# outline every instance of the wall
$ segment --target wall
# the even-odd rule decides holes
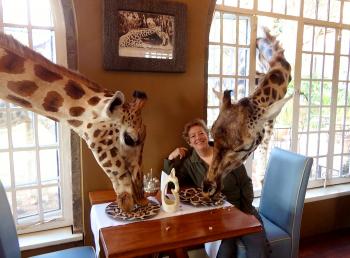
[[[184,123],[195,117],[203,117],[205,102],[204,70],[205,56],[207,23],[209,0],[182,0],[177,2],[187,3],[187,41],[186,48],[187,56],[186,60],[187,68],[185,73],[158,73],[136,72],[104,71],[102,67],[102,0],[75,0],[74,4],[76,15],[78,42],[78,70],[89,78],[110,89],[123,91],[127,98],[131,98],[134,89],[145,91],[148,96],[148,101],[143,111],[143,118],[147,128],[147,135],[144,148],[143,163],[144,171],[149,171],[151,167],[155,173],[160,173],[162,166],[163,159],[176,147],[184,144],[180,136]],[[88,201],[88,192],[94,190],[112,188],[110,181],[97,164],[91,152],[83,142],[82,147],[83,193],[84,198],[85,228],[90,231],[88,214],[90,209]],[[89,233],[86,240],[90,241]]]

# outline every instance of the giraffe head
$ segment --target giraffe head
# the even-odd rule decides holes
[[[214,139],[214,149],[213,158],[206,178],[203,183],[203,191],[204,195],[212,196],[216,194],[221,190],[222,184],[222,180],[226,175],[234,169],[240,166],[257,147],[262,141],[264,134],[264,125],[266,121],[273,120],[279,113],[283,106],[291,97],[280,100],[269,106],[261,108],[248,97],[243,98],[236,103],[231,103],[230,91],[225,91],[219,115],[217,119],[214,123],[211,130],[211,134]]]

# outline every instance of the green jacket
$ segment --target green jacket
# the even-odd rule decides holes
[[[255,209],[252,205],[252,203],[254,196],[251,178],[248,176],[244,165],[242,165],[229,173],[223,180],[223,188],[221,192],[226,196],[227,201],[246,213],[254,214],[256,213]],[[208,170],[208,166],[198,155],[192,148],[183,159],[177,158],[171,161],[167,159],[164,160],[164,170],[168,175],[173,167],[174,167],[178,178],[180,186],[192,186],[201,187],[204,178]]]

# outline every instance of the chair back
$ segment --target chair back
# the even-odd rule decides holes
[[[271,152],[269,161],[267,166],[264,183],[260,200],[259,213],[272,222],[277,225],[290,235],[292,242],[292,252],[291,257],[297,257],[298,247],[299,249],[300,226],[306,190],[313,161],[313,159],[308,157],[278,148],[274,148]]]
[[[0,258],[20,258],[21,256],[17,234],[10,207],[7,198],[5,190],[0,180]]]

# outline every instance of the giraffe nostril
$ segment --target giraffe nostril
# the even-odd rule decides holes
[[[130,135],[125,132],[123,135],[125,144],[129,146],[135,146],[136,144],[136,143]]]

